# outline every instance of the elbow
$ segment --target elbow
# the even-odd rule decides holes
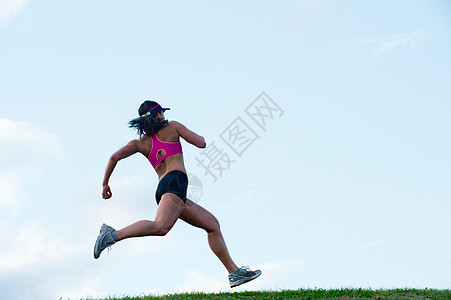
[[[206,143],[204,138],[202,138],[202,140],[198,147],[201,148],[206,148]]]
[[[117,156],[119,155],[114,154],[112,155],[111,156],[109,160],[110,162],[115,164],[121,159]]]

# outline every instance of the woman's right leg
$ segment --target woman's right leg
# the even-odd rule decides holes
[[[220,229],[219,221],[209,212],[205,209],[199,205],[188,199],[186,202],[185,207],[179,218],[183,220],[191,225],[204,229],[208,235],[208,242],[210,247],[215,254],[220,260],[226,268],[228,270],[229,274],[235,272],[238,268],[232,259],[229,253]]]
[[[142,220],[134,223],[116,232],[117,241],[132,237],[151,236],[164,236],[173,226],[184,209],[185,206],[182,200],[176,195],[172,193],[165,193],[162,197],[157,210],[156,216],[154,221],[146,220]]]

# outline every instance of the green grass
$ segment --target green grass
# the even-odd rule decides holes
[[[139,296],[131,297],[127,296],[119,298],[109,297],[101,300],[149,300],[160,299],[169,300],[214,299],[250,299],[331,299],[451,299],[451,290],[423,289],[393,289],[385,290],[381,289],[377,290],[367,289],[351,289],[344,288],[340,289],[306,289],[292,290],[270,291],[251,291],[230,293],[226,292],[220,293],[190,293],[172,294],[161,296]]]

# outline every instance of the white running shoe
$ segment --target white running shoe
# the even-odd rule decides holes
[[[252,271],[249,267],[245,266],[242,267],[237,269],[235,272],[228,275],[230,287],[232,288],[238,286],[242,284],[250,281],[260,276],[262,272],[259,270]]]
[[[117,241],[116,234],[116,230],[113,228],[105,224],[103,224],[101,228],[95,244],[94,251],[94,258],[97,259],[105,248],[110,247]]]

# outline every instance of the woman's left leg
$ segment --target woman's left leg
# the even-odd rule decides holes
[[[201,206],[188,199],[180,218],[191,225],[204,229],[208,235],[208,242],[211,249],[220,260],[228,271],[229,274],[235,272],[238,268],[232,259],[229,253],[220,229],[220,225],[217,219],[211,213]]]

